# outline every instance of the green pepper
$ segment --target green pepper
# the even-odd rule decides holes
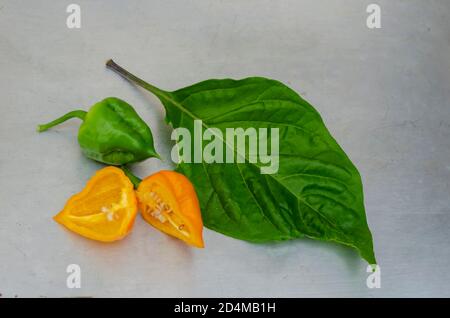
[[[154,148],[153,136],[150,129],[145,122],[141,119],[132,106],[124,101],[114,97],[109,97],[93,105],[88,112],[81,110],[72,111],[51,122],[38,126],[38,131],[42,132],[71,118],[78,118],[83,120],[78,133],[78,142],[85,156],[94,160],[111,165],[121,165],[141,161],[150,157],[160,158]]]

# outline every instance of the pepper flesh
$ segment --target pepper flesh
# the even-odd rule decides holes
[[[150,157],[160,158],[154,148],[153,136],[150,129],[146,123],[141,119],[132,106],[124,101],[114,97],[109,97],[93,105],[88,112],[81,110],[72,111],[57,119],[49,123],[38,126],[38,131],[42,132],[71,118],[79,118],[84,120],[79,129],[78,138],[79,144],[85,156],[94,160],[111,165],[122,165],[136,162],[144,160]]]
[[[122,239],[131,231],[137,212],[137,201],[133,186],[131,182],[121,169],[111,166],[99,170],[88,182],[85,188],[79,193],[71,197],[67,202],[63,210],[54,217],[55,221],[63,225],[70,230],[84,237],[99,241],[110,242]]]
[[[138,204],[142,215],[145,220],[153,226],[165,233],[180,239],[193,246],[203,248],[204,244],[202,236],[203,224],[198,199],[193,186],[187,178],[183,175],[173,171],[163,170],[142,180],[138,187],[137,192]]]

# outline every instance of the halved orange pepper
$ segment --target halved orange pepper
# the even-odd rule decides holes
[[[137,212],[137,201],[133,186],[131,182],[121,169],[111,166],[99,170],[88,182],[85,188],[79,193],[71,197],[66,204],[63,210],[54,217],[55,221],[63,225],[73,232],[88,238],[99,241],[108,242],[119,240],[126,236],[130,231],[133,225]]]
[[[203,248],[204,246],[202,234],[203,228],[203,224],[198,199],[194,188],[190,181],[183,175],[174,171],[162,170],[142,180],[137,189],[138,204],[144,219],[153,226],[165,233],[180,239],[193,246]]]

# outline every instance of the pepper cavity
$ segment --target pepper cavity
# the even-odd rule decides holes
[[[186,231],[184,231],[185,225],[180,217],[175,214],[169,204],[165,203],[161,197],[154,188],[148,192],[142,194],[138,194],[139,199],[142,204],[143,213],[147,214],[156,219],[161,223],[165,223],[167,222],[186,237],[188,237],[191,235]]]
[[[178,238],[193,246],[200,247],[204,247],[202,235],[203,225],[198,200],[194,188],[188,179],[184,176],[176,172],[163,170],[148,177],[141,181],[138,186],[136,191],[140,210],[144,219],[153,226],[165,233]]]
[[[110,242],[122,239],[131,231],[138,209],[134,188],[127,176],[117,167],[109,166],[98,171],[88,182],[85,188],[79,193],[71,197],[67,202],[63,210],[54,217],[55,221],[63,225],[68,229],[84,237],[95,240],[105,242]]]

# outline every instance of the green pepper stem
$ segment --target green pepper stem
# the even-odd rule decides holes
[[[125,175],[129,178],[133,185],[135,189],[137,189],[139,185],[142,180],[131,172],[127,166],[121,166],[120,168],[124,171]]]
[[[168,92],[167,92],[156,87],[148,83],[129,72],[117,64],[111,59],[106,62],[106,66],[110,68],[116,72],[120,75],[127,79],[131,82],[143,88],[148,90],[154,94],[159,97],[163,97],[163,98],[168,96]]]
[[[68,113],[48,123],[44,124],[38,125],[37,130],[38,132],[42,132],[47,130],[52,127],[64,122],[72,118],[78,118],[82,120],[84,120],[87,112],[83,110],[76,110]]]

